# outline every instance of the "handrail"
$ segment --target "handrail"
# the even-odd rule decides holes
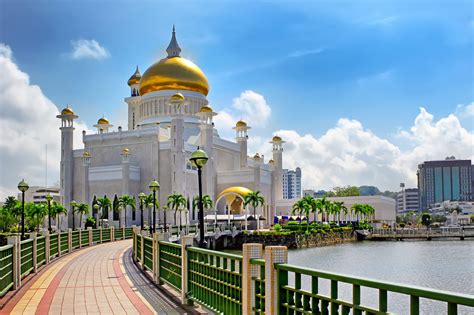
[[[199,253],[211,255],[220,257],[232,259],[240,261],[242,261],[242,256],[228,253],[224,253],[212,250],[205,249],[201,248],[193,247],[189,247],[188,249],[189,251]]]
[[[345,275],[337,273],[333,273],[286,264],[275,264],[276,269],[308,275],[357,285],[361,286],[374,288],[403,294],[412,295],[422,298],[427,298],[439,301],[474,307],[474,298],[470,295],[440,290],[426,288],[410,285],[406,285],[387,281],[381,282],[376,280]]]
[[[265,266],[265,259],[260,259],[252,258],[254,259],[250,259],[250,264],[253,264],[261,266]]]
[[[176,248],[180,248],[181,250],[181,245],[175,243],[164,241],[159,241],[159,243],[165,245]]]

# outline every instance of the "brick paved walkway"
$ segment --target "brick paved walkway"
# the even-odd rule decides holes
[[[142,296],[143,289],[135,286],[136,280],[132,281],[131,278],[136,278],[137,270],[123,265],[123,254],[131,245],[131,240],[126,240],[103,244],[83,249],[61,258],[50,266],[35,279],[31,285],[18,293],[13,300],[9,302],[0,314],[138,314],[175,314],[184,313],[182,309],[173,305],[171,301],[157,295],[153,295],[152,305]]]

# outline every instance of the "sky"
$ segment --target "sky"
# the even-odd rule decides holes
[[[222,137],[233,139],[231,127],[242,117],[251,125],[249,151],[270,157],[271,149],[268,141],[276,133],[285,139],[284,168],[302,167],[304,188],[325,189],[345,185],[374,185],[383,190],[398,190],[400,181],[416,187],[416,166],[425,160],[440,159],[453,155],[465,159],[474,159],[474,46],[474,10],[472,1],[206,1],[0,1],[0,151],[0,197],[16,192],[16,183],[24,177],[32,184],[45,184],[45,145],[48,145],[47,180],[50,185],[59,179],[59,122],[54,115],[69,103],[79,116],[75,144],[80,147],[80,130],[89,130],[103,114],[116,126],[126,126],[127,107],[123,100],[130,92],[126,82],[138,64],[142,74],[153,62],[164,57],[174,23],[183,56],[198,64],[207,76],[210,85],[209,102],[217,113],[216,125]]]

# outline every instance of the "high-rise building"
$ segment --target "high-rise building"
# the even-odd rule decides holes
[[[472,180],[472,167],[471,160],[462,160],[456,159],[452,155],[444,160],[432,161],[426,161],[418,166],[418,170],[417,175],[418,179],[419,201],[419,209],[422,211],[427,210],[431,205],[445,201],[464,201],[471,200],[473,195]]]
[[[295,170],[290,170],[284,168],[282,176],[283,190],[283,199],[295,199],[301,197],[301,170],[298,166]]]
[[[28,190],[25,193],[25,202],[42,203],[46,203],[46,197],[49,193],[52,196],[54,201],[59,202],[60,202],[60,191],[59,187],[50,187],[46,188],[42,186],[30,186]],[[17,198],[21,201],[22,196],[22,195],[23,194],[19,193]]]
[[[401,190],[397,195],[396,200],[396,209],[397,213],[405,213],[411,211],[419,211],[419,196],[417,188],[405,188],[405,184],[401,182],[400,186]]]

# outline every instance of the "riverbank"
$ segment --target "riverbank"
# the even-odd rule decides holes
[[[244,243],[257,243],[262,244],[265,246],[286,246],[290,249],[296,249],[320,247],[356,241],[357,240],[354,232],[350,231],[330,231],[326,233],[311,233],[307,234],[303,233],[280,233],[272,231],[262,231],[260,232],[248,233],[243,233],[236,236],[233,242],[227,246],[227,249],[237,249],[241,250]]]

